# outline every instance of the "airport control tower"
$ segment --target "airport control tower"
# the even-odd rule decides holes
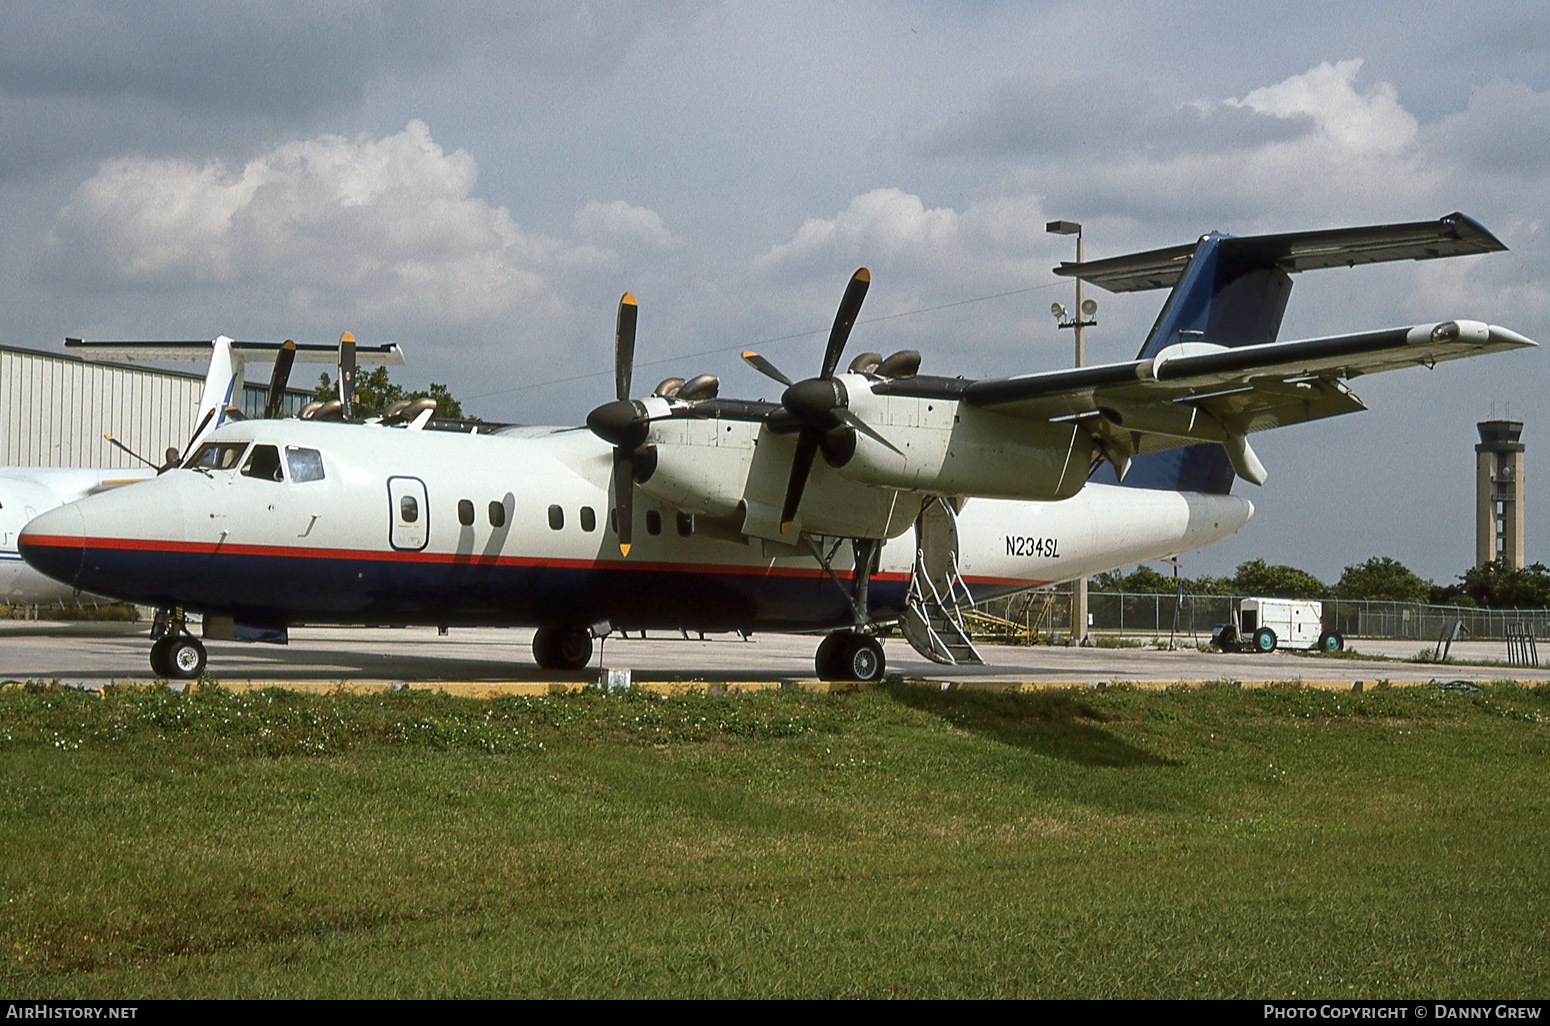
[[[1482,441],[1475,446],[1477,457],[1477,565],[1503,559],[1511,568],[1522,568],[1524,564],[1524,496],[1523,492],[1524,446],[1520,440],[1523,422],[1493,419],[1476,424]]]

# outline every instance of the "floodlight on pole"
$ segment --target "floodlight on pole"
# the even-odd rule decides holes
[[[1075,342],[1075,366],[1082,367],[1085,363],[1083,328],[1096,325],[1095,317],[1097,306],[1095,301],[1083,298],[1083,278],[1079,274],[1076,278],[1076,294],[1075,315],[1070,314],[1059,301],[1051,304],[1051,313],[1056,317],[1058,329],[1073,328]],[[1087,641],[1088,615],[1088,579],[1084,576],[1072,582],[1071,637],[1076,644],[1083,644]],[[1084,260],[1082,225],[1074,221],[1057,220],[1047,222],[1046,231],[1051,234],[1076,236],[1076,259],[1079,266]]]

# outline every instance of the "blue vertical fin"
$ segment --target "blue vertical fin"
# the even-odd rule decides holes
[[[1137,358],[1147,359],[1179,341],[1201,340],[1232,347],[1276,340],[1292,285],[1291,276],[1276,266],[1273,248],[1253,245],[1260,240],[1211,233],[1201,237],[1161,311]],[[1134,457],[1123,482],[1118,482],[1113,466],[1105,461],[1093,472],[1091,481],[1141,488],[1228,494],[1235,478],[1226,450],[1220,444],[1204,443]]]

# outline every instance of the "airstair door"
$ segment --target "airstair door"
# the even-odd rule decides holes
[[[982,664],[983,660],[972,644],[963,623],[962,610],[973,605],[973,600],[958,571],[958,537],[955,512],[945,499],[938,498],[926,505],[916,523],[917,552],[907,606],[900,625],[906,640],[924,657],[947,665]]]

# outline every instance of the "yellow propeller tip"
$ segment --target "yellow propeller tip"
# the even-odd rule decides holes
[[[342,334],[340,339],[341,343],[346,342],[354,343],[356,341],[352,333],[347,331]]]
[[[633,293],[626,292],[621,299],[621,305],[628,305],[635,306],[639,304],[636,297]]]
[[[628,544],[621,543],[619,547],[620,548],[621,556],[628,556],[632,546]]]
[[[783,521],[780,527],[780,531],[784,534],[792,525],[793,521]]]
[[[868,282],[870,281],[870,271],[865,267],[858,269],[854,277],[859,281]]]
[[[750,351],[745,351],[741,354],[742,358],[746,359],[758,356],[759,355],[756,351],[748,350]]]

